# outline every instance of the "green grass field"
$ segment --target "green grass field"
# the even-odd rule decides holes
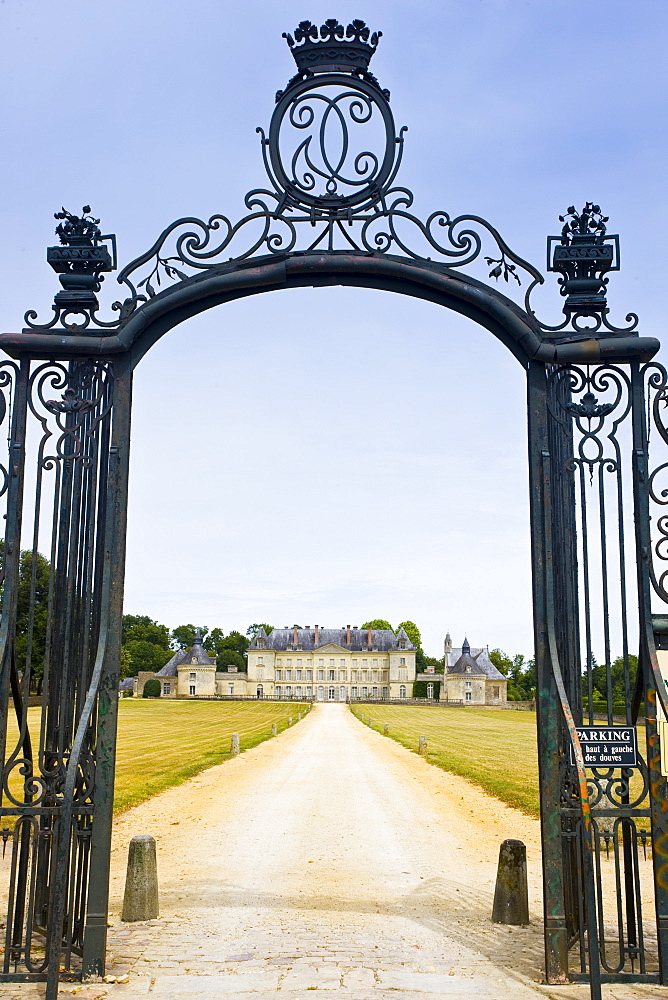
[[[203,770],[231,758],[231,734],[239,733],[241,751],[257,745],[271,736],[271,725],[276,722],[279,732],[287,728],[289,716],[296,722],[298,712],[303,713],[308,706],[303,704],[262,701],[196,701],[129,698],[120,701],[114,810],[116,814],[147,799],[161,791],[184,781]]]
[[[391,737],[411,750],[417,750],[419,735],[427,738],[427,760],[443,769],[469,779],[508,804],[534,816],[539,814],[538,774],[535,712],[447,707],[363,705],[355,704],[352,709],[357,718],[373,719],[373,728],[382,732],[385,724],[389,724]]]

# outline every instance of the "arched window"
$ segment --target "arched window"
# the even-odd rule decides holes
[[[342,686],[339,689],[339,700],[343,702],[347,701],[346,700],[346,688]]]
[[[263,688],[262,684],[257,686],[256,694],[258,699],[261,699],[263,696]]]
[[[406,687],[405,685],[401,685],[399,694],[402,699],[406,698]]]

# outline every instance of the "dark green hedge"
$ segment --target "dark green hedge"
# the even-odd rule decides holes
[[[438,700],[441,686],[441,681],[436,680],[429,682],[420,681],[413,684],[413,698],[427,698],[427,687],[428,683],[433,683],[434,687],[434,700]]]

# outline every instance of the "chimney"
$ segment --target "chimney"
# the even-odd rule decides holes
[[[349,647],[351,643],[351,629],[350,625],[346,625],[346,643]]]
[[[314,642],[314,646],[318,646],[319,644],[319,638],[320,626],[316,624],[315,629]]]
[[[368,627],[367,632],[367,643],[370,648],[372,644],[372,629]]]
[[[295,647],[298,643],[298,628],[295,626],[293,626],[293,644]]]

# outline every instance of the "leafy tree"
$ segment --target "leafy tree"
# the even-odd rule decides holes
[[[420,648],[416,654],[416,666],[418,661],[423,665],[419,668],[423,670],[428,667],[433,667],[437,673],[444,673],[444,666],[443,659],[439,659],[434,657],[427,656]]]
[[[168,628],[147,616],[131,615],[123,615],[122,624],[122,644],[131,641],[146,641],[166,650],[170,650],[170,636]]]
[[[610,668],[612,695],[612,703],[625,703],[626,697],[624,678],[624,659],[620,656],[613,661]],[[607,701],[607,672],[605,663],[599,665],[593,657],[592,674],[595,700]],[[637,656],[630,653],[628,657],[629,671],[629,689],[632,698],[634,692],[638,661]],[[584,698],[588,698],[588,681],[586,671],[584,671],[582,681],[582,692]]]
[[[132,668],[132,663],[130,655],[124,646],[122,645],[120,655],[120,678],[124,679],[129,676]]]
[[[404,621],[399,624],[396,630],[397,635],[402,628],[403,628],[412,644],[418,649],[422,650],[421,634],[416,624],[411,621]]]
[[[228,666],[236,666],[241,671],[246,671],[246,661],[240,653],[233,649],[222,649],[216,659],[216,663],[219,668],[224,669]]]
[[[391,625],[388,621],[380,619],[376,619],[367,622],[361,625],[360,628],[365,629],[371,628],[372,629],[387,630],[394,631]]]
[[[268,636],[273,630],[274,626],[269,625],[265,623],[254,623],[249,626],[246,631],[246,636],[250,636],[251,642],[262,628],[265,632]]]
[[[146,681],[143,690],[142,698],[159,698],[161,693],[161,686],[160,681],[156,678],[151,678]]]
[[[172,630],[171,635],[172,642],[178,647],[183,648],[187,648],[193,645],[196,633],[199,629],[192,624],[179,626]],[[203,643],[205,638],[209,633],[209,629],[203,626],[199,628]]]
[[[128,671],[126,676],[136,676],[140,671],[157,672],[165,665],[172,655],[172,650],[163,648],[147,640],[132,639],[123,644],[122,651],[128,661]]]
[[[248,638],[237,631],[232,631],[222,640],[222,648],[228,650],[234,650],[244,657],[249,646],[250,642]]]

